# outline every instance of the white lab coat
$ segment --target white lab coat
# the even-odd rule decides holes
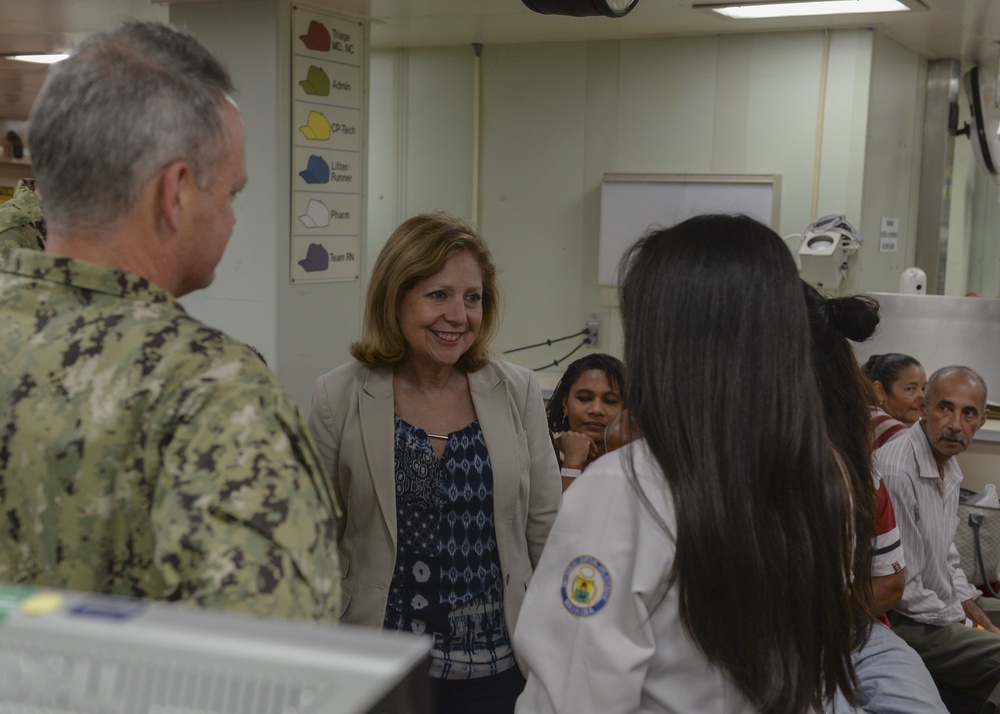
[[[644,490],[672,533],[676,532],[673,502],[659,468],[642,440],[599,459],[567,490],[540,561],[533,576],[514,632],[515,648],[529,672],[526,688],[517,703],[516,714],[654,713],[699,714],[749,714],[755,710],[725,673],[711,665],[690,639],[679,618],[676,586],[667,591],[666,580],[674,559],[674,538],[653,520],[625,473],[621,459],[632,457]],[[570,604],[564,603],[564,588]]]

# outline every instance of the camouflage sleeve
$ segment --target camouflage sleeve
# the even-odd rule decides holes
[[[302,415],[274,378],[248,376],[246,362],[236,358],[173,393],[155,443],[147,446],[162,463],[153,505],[154,559],[166,583],[165,598],[252,614],[335,622],[339,611],[340,581],[337,559],[335,506],[312,442],[304,428]]]
[[[33,181],[19,181],[13,199],[0,205],[0,268],[4,265],[9,255],[14,249],[23,248],[38,250],[44,250],[46,241],[46,230],[39,199],[33,192]]]
[[[0,224],[0,268],[6,263],[12,251],[16,249],[27,248],[38,250],[44,250],[44,241],[39,238],[40,234],[35,227],[25,225],[11,226],[4,229]]]

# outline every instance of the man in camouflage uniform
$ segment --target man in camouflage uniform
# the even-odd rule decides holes
[[[35,190],[35,182],[31,179],[23,179],[17,183],[13,197],[8,201],[0,205],[0,266],[3,266],[10,252],[16,248],[29,248],[43,251],[45,247],[46,232],[40,202]]]
[[[175,298],[208,285],[234,225],[232,201],[245,182],[245,132],[226,71],[194,38],[162,25],[136,23],[87,39],[75,55],[52,68],[30,118],[34,169],[45,200],[48,241],[46,252],[15,250],[0,275],[0,394],[0,581],[181,601],[255,614],[335,621],[340,589],[335,536],[335,502],[300,412],[267,368],[246,345],[188,316]]]

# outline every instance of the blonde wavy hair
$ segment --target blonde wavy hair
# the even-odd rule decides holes
[[[482,275],[482,320],[480,328],[469,350],[461,356],[456,365],[463,372],[473,372],[485,366],[490,358],[490,344],[499,325],[500,301],[496,267],[486,243],[467,222],[446,212],[435,212],[416,215],[403,222],[392,234],[377,258],[367,292],[362,335],[350,348],[351,354],[362,363],[375,367],[393,367],[405,361],[409,354],[409,348],[398,322],[399,307],[403,297],[416,283],[441,271],[449,258],[462,251],[468,251],[476,260]]]

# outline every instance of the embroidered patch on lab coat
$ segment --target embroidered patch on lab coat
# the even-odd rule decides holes
[[[592,556],[582,555],[573,559],[565,571],[562,587],[562,595],[564,606],[570,613],[580,616],[589,616],[595,614],[607,604],[612,588],[611,577],[606,567],[598,560]]]

